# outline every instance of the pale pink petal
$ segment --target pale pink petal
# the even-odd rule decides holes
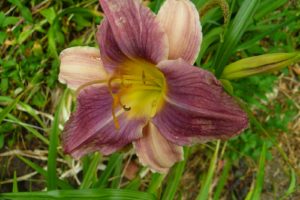
[[[63,133],[63,147],[65,152],[68,153],[77,158],[82,156],[87,153],[98,151],[104,154],[110,154],[142,136],[142,129],[146,123],[146,119],[139,119],[129,120],[126,112],[120,108],[116,109],[116,116],[120,127],[117,129],[112,116],[112,107],[113,99],[106,85],[98,86],[89,86],[81,91],[78,97],[76,112],[72,114],[69,120],[66,124]]]
[[[157,172],[164,173],[168,172],[169,168],[173,166],[173,164],[182,160],[183,160],[183,148],[172,143],[167,140],[158,130],[151,122],[143,130],[143,137],[142,137],[134,142],[135,149],[141,163],[147,166],[152,170]]]
[[[73,89],[77,89],[81,85],[91,81],[100,80],[105,80],[107,75],[103,67],[100,57],[100,53],[99,49],[91,47],[72,47],[62,51],[60,54],[60,58],[61,62],[60,66],[59,79],[60,82],[68,85],[69,88]]]
[[[105,48],[115,48],[111,54],[108,53],[104,56],[111,56],[109,60],[115,60],[116,56],[115,52],[119,50],[130,59],[136,59],[138,58],[143,59],[155,64],[168,58],[168,42],[167,37],[156,17],[150,10],[150,9],[142,5],[140,1],[136,0],[99,0],[107,20],[110,27],[107,31],[112,31],[114,39],[114,45],[110,46],[112,39],[111,40],[112,35],[106,34],[107,39],[105,44],[105,38],[101,38],[101,30],[99,30],[100,38],[99,43],[101,51],[106,51]],[[104,58],[105,63],[108,60]],[[101,28],[106,26],[99,26]],[[119,49],[115,44],[116,43]]]
[[[223,89],[219,81],[209,72],[199,68],[194,67],[182,60],[164,61],[158,65],[165,75],[168,87],[164,106],[152,121],[163,135],[172,142],[178,145],[182,145],[214,139],[223,139],[231,137],[242,132],[248,125],[248,119],[246,114],[239,106],[232,97],[227,94]]]
[[[199,14],[196,8],[193,3],[189,0],[167,0],[160,9],[157,17],[163,26],[168,36],[169,44],[169,59],[176,59],[180,58],[184,59],[187,63],[193,64],[195,61],[199,52],[202,39],[202,35],[201,26],[199,19]]]

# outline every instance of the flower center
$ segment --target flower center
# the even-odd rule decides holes
[[[120,106],[127,112],[128,112],[127,116],[130,118],[142,118],[140,117],[150,118],[154,116],[161,108],[163,104],[163,95],[166,91],[166,86],[164,74],[154,65],[145,61],[141,60],[131,60],[123,63],[121,67],[117,70],[109,80],[109,85],[111,93],[113,97],[114,101],[112,108],[116,126],[117,127],[119,126],[117,120],[115,116],[115,109]]]

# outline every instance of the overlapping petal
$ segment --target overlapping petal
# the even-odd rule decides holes
[[[199,14],[196,8],[193,3],[189,0],[166,0],[160,9],[157,17],[163,26],[166,33],[167,33],[169,44],[169,59],[175,59],[181,58],[192,65],[195,61],[200,49],[202,39],[202,35],[201,26],[199,19]]]
[[[122,51],[120,49],[114,36],[113,35],[111,28],[107,19],[103,19],[100,26],[99,25],[98,30],[96,34],[97,40],[99,44],[101,54],[101,58],[105,68],[108,72],[114,72],[118,66],[119,67],[126,59],[128,59],[126,55],[124,55]]]
[[[141,163],[145,165],[158,172],[164,173],[168,172],[169,168],[176,162],[183,160],[183,148],[172,143],[167,140],[158,130],[151,122],[143,129],[143,137],[142,137],[134,142],[135,149]]]
[[[131,59],[141,58],[153,63],[157,63],[168,58],[168,42],[167,37],[156,17],[149,9],[141,4],[140,1],[134,0],[100,0],[100,3],[108,21],[110,29],[104,24],[100,28],[99,33],[101,38],[101,28],[105,27],[107,31],[106,35],[108,44],[106,45],[104,35],[100,42],[100,47],[101,51],[105,51],[105,48],[114,48],[110,51],[116,52],[121,50],[124,55]],[[115,56],[113,56],[109,59],[114,60]],[[111,39],[112,35],[115,39],[114,41]],[[118,50],[115,42],[119,46]],[[106,56],[111,56],[107,52]],[[104,59],[106,65],[107,59]],[[110,30],[113,34],[109,34]],[[114,44],[110,46],[111,42]]]
[[[68,122],[66,123],[63,135],[63,144],[65,152],[70,154],[75,157],[80,157],[88,152],[99,151],[105,154],[109,154],[121,148],[142,136],[142,129],[146,123],[146,119],[140,119],[128,120],[125,110],[120,109],[115,111],[120,127],[121,128],[117,129],[112,116],[112,107],[113,99],[106,85],[89,86],[81,91],[78,97],[76,112],[72,114],[72,115]]]
[[[91,47],[71,47],[61,52],[60,56],[61,64],[60,66],[59,81],[67,84],[69,88],[73,89],[77,89],[81,85],[91,81],[97,80],[101,80],[105,79],[107,75],[104,69],[100,58],[100,54],[99,49]]]
[[[192,144],[190,143],[214,139],[227,138],[239,133],[245,129],[248,125],[248,121],[246,115],[232,97],[225,93],[220,83],[210,72],[191,66],[182,60],[176,60],[174,61],[165,61],[159,64],[159,68],[163,71],[166,77],[168,87],[168,91],[165,99],[166,101],[164,107],[155,117],[152,121],[163,135],[172,142],[179,145]]]

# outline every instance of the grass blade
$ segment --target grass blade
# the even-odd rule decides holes
[[[58,121],[59,115],[57,111],[57,114],[55,116],[53,124],[52,129],[50,136],[50,141],[48,157],[48,168],[47,183],[47,187],[48,191],[57,189],[57,181],[56,183],[57,177],[56,170],[57,160],[56,162],[57,155],[58,137],[59,128],[58,127],[59,122]]]
[[[201,45],[201,49],[198,55],[196,62],[197,66],[201,66],[200,65],[202,58],[206,52],[206,51],[214,42],[219,40],[223,31],[224,31],[223,28],[220,27],[212,29],[209,33],[208,33],[204,35],[203,40]]]
[[[166,175],[167,174],[153,173],[151,177],[151,181],[148,187],[147,192],[155,194],[157,197],[159,193],[160,192],[160,188],[164,179],[165,179]]]
[[[52,126],[50,134],[50,140],[48,156],[48,166],[47,183],[47,187],[48,191],[57,189],[57,175],[56,171],[57,161],[56,162],[57,154],[57,149],[59,141],[59,132],[60,134],[59,125],[59,119],[61,114],[62,106],[62,100],[66,95],[68,91],[69,90],[65,90],[63,97],[60,99],[59,104],[56,110]]]
[[[46,129],[46,125],[44,124],[40,118],[36,113],[37,111],[33,109],[30,105],[23,102],[19,101],[17,105],[16,105],[18,109],[20,106],[20,110],[23,111],[24,111],[32,116],[42,127],[42,128]],[[15,99],[5,96],[0,96],[0,102],[6,103],[8,104],[13,102],[14,100]]]
[[[208,173],[204,181],[204,183],[198,195],[197,200],[204,200],[208,199],[209,195],[210,188],[212,183],[214,173],[216,166],[220,144],[221,143],[219,139],[217,142],[217,143],[213,157],[212,157],[208,171]]]
[[[115,162],[117,162],[115,168],[113,175],[113,179],[111,185],[110,189],[111,188],[113,188],[118,189],[120,186],[121,179],[122,173],[122,161],[123,163],[122,159],[120,159]]]
[[[254,188],[250,192],[251,196],[252,197],[248,199],[255,200],[260,199],[260,195],[263,188],[264,179],[265,167],[266,154],[267,150],[266,143],[263,143],[263,145],[259,161],[259,166],[257,174]]]
[[[21,121],[12,115],[8,113],[7,115],[7,119],[8,117],[12,122],[17,124],[23,127],[30,132],[36,137],[38,138],[46,144],[49,145],[49,140],[40,133],[33,128],[28,124]],[[4,110],[0,108],[0,112]]]
[[[255,45],[257,45],[257,42],[262,39],[266,36],[271,34],[284,27],[288,26],[288,25],[296,20],[300,19],[300,16],[294,16],[296,17],[292,17],[286,20],[281,24],[276,25],[269,29],[259,34],[254,34],[256,35],[252,38],[241,44],[237,47],[237,51],[241,51],[249,48]]]
[[[287,199],[287,197],[294,193],[296,191],[297,183],[297,176],[293,168],[290,168],[291,172],[290,183],[288,190],[286,191],[284,195],[281,199],[282,200]]]
[[[126,185],[125,189],[136,190],[138,190],[139,186],[140,188],[141,182],[141,178],[138,176],[132,180],[128,185]]]
[[[16,171],[14,171],[13,182],[13,187],[12,191],[13,193],[17,193],[18,191],[18,186],[17,175]]]
[[[153,10],[155,13],[159,13],[158,12],[163,2],[163,0],[156,0],[155,2],[155,6],[154,6]]]
[[[192,0],[192,1],[195,5],[198,10],[200,7],[204,5],[207,0]]]
[[[229,172],[231,168],[232,164],[230,160],[228,158],[228,161],[227,159],[223,170],[217,185],[216,188],[216,189],[214,193],[213,200],[219,200],[223,189],[226,183],[227,177],[228,179]]]
[[[260,0],[245,0],[242,5],[229,28],[226,32],[224,38],[224,43],[220,44],[214,59],[213,64],[216,70],[216,76],[218,77],[222,74],[223,68],[224,68],[233,52],[236,48],[236,46],[245,32],[250,23],[251,21],[252,23],[252,18],[260,2]]]
[[[47,171],[43,169],[43,168],[29,160],[19,155],[17,155],[17,157],[30,167],[40,174],[45,177],[47,177]],[[63,189],[72,189],[73,187],[66,182],[62,180],[58,179],[56,181],[59,187]]]
[[[246,195],[245,200],[251,200],[252,196],[253,196],[254,188],[254,183],[252,183],[248,193],[247,192],[247,197]]]
[[[265,16],[271,12],[277,9],[282,6],[288,2],[288,0],[275,0],[277,1],[271,0],[267,0],[269,1],[263,1],[260,7],[254,17],[255,20],[258,20]]]
[[[188,156],[189,150],[188,146],[187,148],[184,149],[184,160],[176,164],[172,169],[168,176],[168,180],[166,184],[166,188],[164,190],[163,197],[162,195],[162,200],[165,200],[174,199],[176,192],[180,182],[182,176],[184,171]]]
[[[2,122],[6,117],[16,106],[19,101],[23,95],[25,93],[23,93],[19,95],[18,96],[14,101],[10,103],[10,105],[3,109],[0,113],[0,125]]]
[[[6,193],[0,194],[0,199],[11,200],[45,200],[45,199],[49,200],[53,199],[68,200],[72,199],[73,200],[77,199],[80,200],[121,200],[119,199],[126,200],[155,200],[154,195],[148,193],[136,191],[129,190],[111,189],[89,189],[87,190],[60,190],[44,192],[35,192],[13,193]]]
[[[92,185],[94,177],[95,178],[97,174],[97,169],[99,162],[101,158],[100,154],[98,153],[96,153],[93,158],[91,163],[90,164],[88,169],[87,170],[82,183],[80,186],[80,189],[87,189]]]
[[[103,172],[100,177],[98,181],[95,185],[94,188],[103,188],[107,187],[108,183],[108,180],[110,176],[113,172],[118,163],[119,160],[122,160],[123,156],[123,155],[119,153],[115,153],[111,156],[110,157],[108,163],[105,170]]]

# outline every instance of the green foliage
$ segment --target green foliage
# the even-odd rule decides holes
[[[167,180],[165,189],[163,193],[162,200],[174,199],[177,190],[180,182],[181,177],[182,178],[185,167],[189,153],[189,148],[185,148],[184,151],[184,160],[176,164],[172,169],[168,176],[168,180]]]
[[[100,156],[97,152],[93,157],[84,176],[83,182],[81,183],[80,188],[81,189],[86,189],[90,188],[90,187],[93,183],[96,178],[97,172],[97,168],[101,157]]]
[[[57,153],[57,148],[59,144],[59,132],[60,134],[59,125],[59,119],[61,115],[62,111],[62,104],[64,97],[67,93],[68,90],[65,90],[65,92],[61,99],[60,98],[59,103],[56,110],[52,126],[51,125],[50,137],[50,141],[48,153],[48,163],[47,168],[48,166],[47,173],[47,187],[48,191],[55,190],[56,190],[58,185],[57,181],[58,179],[56,171],[57,165],[57,157],[58,151]]]
[[[264,178],[265,170],[266,152],[266,148],[267,150],[265,143],[262,146],[262,150],[261,150],[259,162],[259,166],[257,170],[257,175],[255,185],[256,186],[252,187],[246,198],[246,200],[253,200],[260,199],[261,193],[263,188]]]
[[[213,65],[216,71],[216,76],[219,77],[222,73],[226,63],[228,62],[229,58],[232,54],[241,38],[252,21],[253,16],[260,3],[260,0],[245,0],[242,4],[231,24],[224,36],[224,43],[221,44],[218,49],[214,58],[214,60]]]
[[[89,189],[85,190],[62,190],[46,192],[38,192],[18,193],[14,193],[0,194],[0,199],[13,200],[33,200],[56,199],[67,200],[71,199],[90,200],[118,200],[122,199],[127,200],[155,200],[154,196],[148,193],[141,192],[129,190],[124,190],[104,189]]]
[[[120,164],[120,160],[122,160],[122,155],[118,153],[115,153],[111,156],[110,157],[106,168],[99,178],[97,182],[95,183],[94,188],[104,188],[108,186],[109,178],[113,173],[113,172]]]
[[[232,166],[232,162],[228,159],[228,161],[227,159],[221,175],[220,174],[220,178],[216,187],[216,189],[213,196],[213,200],[217,200],[220,199],[221,195],[222,192],[226,184],[228,177],[230,173],[230,170]]]
[[[207,173],[204,180],[203,179],[204,184],[200,186],[202,187],[201,188],[197,197],[197,200],[205,200],[209,198],[209,194],[211,186],[213,179],[214,173],[216,168],[218,156],[220,144],[220,140],[219,142],[218,140],[216,146],[215,151],[211,160],[210,163]]]
[[[136,161],[135,157],[128,156],[128,153],[115,153],[110,156],[104,156],[97,154],[88,155],[79,161],[75,161],[63,153],[59,142],[61,130],[70,109],[71,94],[58,83],[59,64],[59,54],[63,49],[73,46],[97,46],[95,35],[97,28],[103,17],[97,0],[75,0],[53,1],[21,0],[11,0],[0,3],[0,23],[0,147],[1,153],[15,149],[26,152],[37,149],[47,151],[46,161],[29,158],[27,154],[16,154],[16,158],[39,175],[24,181],[33,184],[35,179],[46,183],[48,192],[32,192],[31,187],[24,189],[20,171],[15,168],[9,177],[3,176],[9,169],[0,163],[0,192],[2,188],[2,179],[12,179],[9,189],[13,192],[0,194],[0,199],[151,199],[160,198],[164,200],[171,199],[179,199],[187,193],[184,187],[186,173],[190,170],[189,159],[199,158],[196,175],[200,184],[195,183],[194,198],[205,199],[235,198],[235,189],[229,188],[234,181],[244,183],[244,193],[238,198],[259,199],[264,191],[264,179],[267,162],[273,158],[272,151],[277,150],[288,167],[289,183],[280,198],[284,199],[293,195],[297,188],[297,173],[285,152],[278,142],[283,132],[288,132],[290,123],[298,113],[297,102],[290,98],[270,99],[277,91],[278,73],[253,76],[233,81],[222,79],[221,81],[226,91],[237,98],[249,115],[250,127],[242,134],[226,142],[217,142],[216,146],[212,143],[195,147],[197,149],[201,148],[201,155],[195,155],[191,148],[185,147],[185,159],[174,166],[167,175],[148,172],[146,167],[139,166],[138,172],[133,179],[127,178],[126,173],[131,170],[128,166]],[[203,17],[200,12],[203,35],[203,42],[195,65],[211,71],[220,77],[225,66],[241,59],[269,53],[295,52],[300,45],[300,3],[284,0],[229,0],[220,10],[221,1],[210,1],[214,6],[206,10],[204,6],[210,4],[205,0],[192,0],[199,11],[205,11]],[[245,178],[234,173],[235,168],[252,172],[250,183],[246,183]],[[156,14],[164,1],[154,0],[147,4]],[[289,74],[288,69],[279,73]],[[209,161],[202,163],[202,157]]]

